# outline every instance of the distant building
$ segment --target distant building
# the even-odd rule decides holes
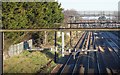
[[[120,0],[118,3],[118,21],[120,21]]]

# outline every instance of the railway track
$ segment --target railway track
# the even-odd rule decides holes
[[[119,47],[116,46],[116,45],[114,41],[109,42],[109,40],[112,40],[111,38],[108,40],[108,39],[105,39],[105,40],[109,48],[106,49],[106,50],[109,50],[109,53],[112,57],[111,58],[113,58],[112,62],[113,62],[114,66],[111,66],[111,71],[112,71],[112,74],[117,74],[117,71],[120,71],[120,66],[119,63],[120,63],[120,56],[119,56],[119,52],[116,51],[116,49],[119,50]],[[107,36],[107,34],[104,34],[105,36]],[[112,45],[114,45],[113,47]],[[110,44],[113,43],[113,44]],[[115,48],[115,47],[117,47]],[[108,38],[108,37],[107,37]],[[117,48],[118,48],[118,49]],[[105,57],[105,56],[104,56]],[[107,64],[107,63],[106,63]],[[112,65],[112,64],[111,64]]]
[[[116,54],[120,60],[120,48],[111,38],[108,40],[109,39],[105,39],[106,41]],[[109,36],[108,36],[107,32],[106,34],[103,34],[107,37],[111,37]],[[110,39],[111,42],[109,42]],[[112,45],[113,45],[113,46],[112,47]]]
[[[76,61],[72,74],[73,75],[79,74],[79,70],[81,70],[81,67],[83,69],[83,65],[80,65],[83,63],[81,62],[83,60],[83,56],[82,58],[78,56],[78,59],[77,57]],[[87,42],[87,44],[87,46],[88,46],[88,42],[89,39],[88,39],[89,35],[89,33],[88,31],[88,36],[87,34],[84,38],[84,40],[87,40],[87,41],[84,41],[83,44],[81,39],[81,43],[79,49],[82,49],[81,45],[82,47],[82,45],[86,48],[87,48],[89,47],[86,47],[85,46],[86,43],[84,43]],[[81,71],[83,72],[81,74],[85,72]],[[81,61],[79,61],[80,59]],[[86,37],[87,37],[87,38],[86,39]],[[79,56],[79,53],[78,54]]]
[[[106,42],[107,45],[108,45],[108,47],[110,47],[113,50],[111,52],[112,52],[112,54],[114,54],[114,56],[116,56],[116,58],[118,58],[118,60],[120,64],[120,53],[119,50],[120,50],[118,46],[116,45],[114,41],[109,42],[109,40],[111,40],[111,38],[108,40],[108,39],[103,40]],[[104,34],[104,36],[108,38],[107,34]],[[112,52],[113,51],[113,52]]]
[[[107,45],[105,44],[105,47],[102,47],[103,46],[99,47],[99,55],[102,60],[102,62],[103,62],[104,66],[106,69],[105,69],[108,75],[116,74],[117,72],[114,70],[114,68],[117,68],[118,71],[120,68],[119,68],[119,64],[120,62],[119,62],[120,59],[118,59],[117,54],[116,54],[117,52],[115,52],[115,50],[110,46],[108,42],[108,36],[107,39],[104,39],[102,41],[98,41],[99,44],[102,42],[102,43],[107,43]],[[104,37],[104,36],[107,36],[107,34],[104,34],[104,36],[101,35],[99,36],[101,38],[102,37],[106,38],[106,37]],[[111,51],[107,49],[110,49],[110,48],[107,47],[111,47]],[[112,38],[109,38],[109,40]],[[117,65],[116,67],[115,65]],[[110,60],[110,59],[112,59]],[[113,68],[113,67],[115,67]],[[108,46],[109,45],[109,46]],[[104,50],[104,51],[103,50]],[[109,60],[108,59],[109,59]],[[108,65],[109,64],[109,65]],[[114,64],[114,65],[113,64]],[[112,66],[113,65],[113,66]],[[103,69],[102,70],[103,70]]]
[[[105,39],[107,38],[109,37],[107,35],[104,31],[103,34],[98,34],[101,32],[95,32],[91,31],[93,32],[87,32],[83,33],[83,34],[80,38],[78,42],[74,48],[75,49],[75,47],[78,51],[79,50],[81,51],[77,53],[75,57],[75,59],[73,59],[73,56],[75,51],[74,49],[73,51],[65,64],[62,68],[59,74],[59,75],[66,74],[64,73],[69,74],[76,75],[80,74],[85,75],[93,74],[96,75],[100,75],[104,74],[109,75],[117,74],[117,71],[115,70],[120,70],[120,66],[119,64],[120,62],[119,53],[116,52],[115,48],[113,48],[112,44],[117,45],[115,43],[111,38],[109,39]],[[114,42],[111,44],[110,45],[109,40],[112,40],[111,42]],[[93,50],[95,49],[98,51],[92,51]],[[116,45],[116,48],[120,49],[119,48],[119,45],[118,48]],[[91,51],[87,51],[90,50],[91,50]],[[104,39],[102,38],[106,38]],[[104,47],[103,45],[104,43]],[[96,35],[97,34],[99,35]],[[85,51],[82,51],[83,50]]]
[[[104,67],[106,67],[104,63],[103,58],[101,56],[101,52],[99,52],[105,50],[101,48],[103,47],[99,46],[99,42],[97,40],[96,43],[98,50],[99,51],[95,52],[95,56],[98,58],[96,58],[97,62],[98,73],[99,75],[106,74],[107,74],[106,68]]]
[[[120,39],[119,35],[120,34],[116,35],[111,32],[106,32],[107,36],[112,38],[111,39],[111,41],[115,42],[113,43],[117,45],[116,46],[120,49],[120,42],[119,44]],[[114,37],[111,37],[112,35]],[[116,31],[116,33],[117,33],[117,32]]]
[[[84,73],[84,72],[83,68],[84,69],[81,61],[83,60],[83,56],[79,56],[76,61],[76,63],[73,70],[72,75],[77,75],[75,74],[82,73],[80,74]],[[88,36],[87,34],[83,39],[82,41],[81,39],[81,43],[79,49],[84,49],[82,47],[84,46],[85,48],[85,42],[88,42],[84,40],[87,40],[86,36],[87,38]],[[79,53],[78,52],[78,54],[79,54]],[[82,70],[81,71],[81,69],[82,69]]]
[[[93,52],[87,52],[87,56],[85,57],[85,56],[82,56],[80,55],[76,61],[76,64],[75,66],[72,75],[76,75],[76,74],[87,74],[87,73],[89,74],[90,72],[91,74],[94,73],[94,69],[93,69],[94,68],[94,65],[93,64],[94,64],[94,56],[93,56]],[[90,48],[90,42],[92,42],[93,41],[93,39],[90,39],[91,36],[92,36],[92,32],[88,32],[88,35],[86,39],[86,41],[84,40],[84,44],[83,45],[86,45],[86,47],[83,47],[88,50]],[[91,59],[93,60],[91,61]],[[86,63],[85,61],[87,61]],[[92,46],[94,46],[92,45]],[[85,42],[86,42],[86,43]],[[93,43],[92,43],[93,44]],[[93,48],[93,47],[92,47]],[[82,62],[81,62],[82,61]],[[90,62],[91,62],[91,63]],[[84,64],[85,63],[85,64]]]
[[[74,59],[73,58],[73,52],[70,56],[62,69],[59,74],[61,75],[66,73],[69,74],[67,73],[72,73],[73,70],[75,65],[76,60]],[[86,36],[86,32],[85,32],[80,39],[74,48],[75,49],[79,43],[80,42],[82,41],[79,41],[84,39],[85,38],[82,38]],[[72,61],[72,62],[71,63],[71,61]]]
[[[94,61],[95,59],[94,66],[94,74],[96,75],[100,75],[101,72],[100,65],[98,58],[98,52],[94,52],[93,55],[94,53]],[[96,49],[97,49],[96,41],[95,36],[92,32],[93,42],[93,48]]]

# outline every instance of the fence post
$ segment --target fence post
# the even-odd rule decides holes
[[[11,56],[15,55],[14,54],[14,45],[12,45],[13,49],[11,50],[12,52]]]
[[[16,48],[14,44],[13,49],[14,47],[13,54],[14,56],[15,54],[15,48]]]
[[[23,42],[21,42],[21,48],[20,46],[21,50],[20,48],[20,54],[24,48],[23,47]]]
[[[16,49],[15,54],[17,55],[18,48],[17,50],[17,43],[16,45]]]
[[[8,52],[9,57],[10,55],[10,47],[11,47],[10,45]]]
[[[21,54],[21,50],[23,49],[22,46],[23,48],[22,44],[23,45],[21,41],[20,46],[20,50],[19,51]]]
[[[14,48],[15,46],[14,55],[16,55],[16,49],[17,51],[16,45],[15,43],[15,45]]]
[[[29,44],[29,48],[31,45],[30,40],[27,41],[27,43]]]
[[[19,45],[21,44],[17,44],[17,54],[19,54]]]

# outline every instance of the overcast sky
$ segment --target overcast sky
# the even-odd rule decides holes
[[[80,11],[91,11],[89,10],[94,11],[118,11],[118,3],[120,0],[58,0],[59,3],[61,3],[63,8],[66,9],[74,9]]]

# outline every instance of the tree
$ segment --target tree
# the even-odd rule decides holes
[[[3,15],[2,14],[3,24],[4,25],[3,28],[6,29],[18,29],[23,28],[21,29],[25,28],[23,29],[28,28],[43,28],[50,27],[50,28],[54,26],[54,23],[57,23],[62,22],[63,18],[63,15],[61,11],[63,10],[57,2],[3,2],[2,5],[3,9],[2,7]]]
[[[63,9],[61,8],[61,4],[59,4],[56,2],[3,2],[2,5],[2,19],[3,29],[31,29],[35,28],[33,29],[40,28],[47,28],[58,27],[61,25],[54,25],[54,23],[61,23],[63,20],[64,16],[62,12]],[[22,33],[22,35],[25,34],[21,32],[19,33],[6,33],[6,38],[20,36]],[[36,33],[40,36],[39,37],[35,39],[43,39],[44,37],[40,35],[44,35],[43,34],[42,32],[38,32]],[[31,33],[31,35],[33,34],[35,33]]]
[[[65,23],[70,22],[70,16],[74,16],[76,20],[79,20],[79,15],[78,17],[79,14],[76,10],[72,9],[70,10],[65,10],[63,11],[64,17],[64,21]]]

